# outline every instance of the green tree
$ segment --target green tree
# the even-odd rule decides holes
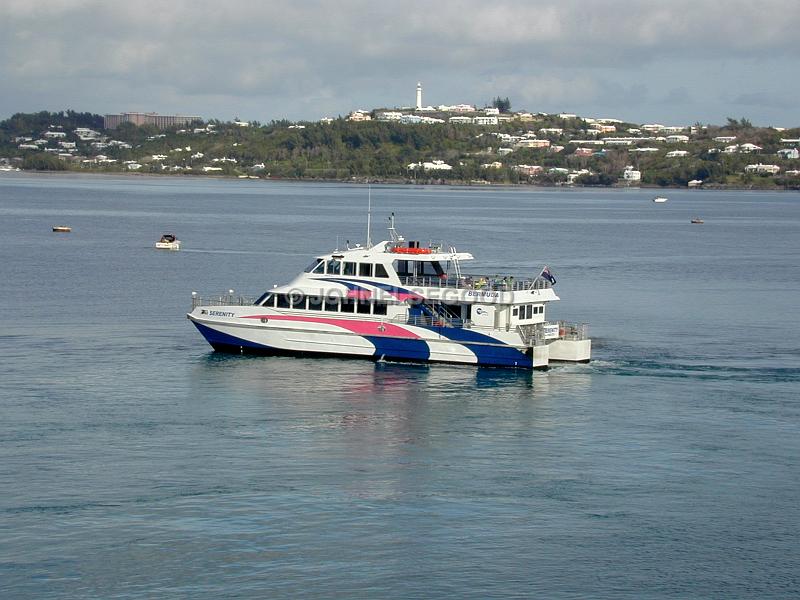
[[[502,113],[506,113],[510,112],[511,108],[511,102],[508,97],[502,98],[498,96],[492,102],[492,106],[498,109]]]
[[[67,170],[67,166],[64,161],[56,157],[46,153],[36,153],[25,157],[23,161],[22,168],[26,170],[36,170],[59,171]]]

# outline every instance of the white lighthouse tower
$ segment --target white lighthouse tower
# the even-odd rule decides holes
[[[416,93],[416,109],[419,110],[422,108],[422,86],[421,82],[417,82]]]

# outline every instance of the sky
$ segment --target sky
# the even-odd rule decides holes
[[[497,96],[510,98],[513,109],[622,119],[630,122],[676,125],[725,122],[727,117],[746,118],[758,125],[800,127],[800,0],[458,0],[387,2],[353,0],[321,1],[168,0],[125,2],[89,0],[0,0],[0,120],[16,112],[73,110],[106,113],[137,111],[192,115],[223,120],[315,120],[361,108],[413,106],[417,81],[422,81],[424,105],[467,103],[484,106]]]

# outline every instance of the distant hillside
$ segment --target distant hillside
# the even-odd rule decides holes
[[[274,122],[267,124],[211,121],[195,128],[159,130],[154,127],[125,124],[114,130],[103,130],[102,115],[73,112],[17,114],[0,123],[0,161],[28,169],[103,172],[131,172],[341,180],[364,179],[391,181],[600,185],[727,186],[770,188],[800,188],[799,129],[781,131],[754,127],[745,120],[729,119],[725,126],[660,127],[616,121],[612,124],[572,116],[516,114],[504,115],[490,125],[475,125],[472,118],[432,114],[417,122],[380,121],[381,111],[360,115],[358,122],[341,118],[315,123]]]

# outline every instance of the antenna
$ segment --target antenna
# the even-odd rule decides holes
[[[368,249],[372,247],[371,240],[371,184],[368,183],[368,203],[367,226],[367,231],[366,246]]]
[[[396,230],[394,225],[395,221],[395,215],[393,211],[389,219],[389,228],[390,237],[393,242],[398,243],[404,241],[404,238],[398,234]]]

